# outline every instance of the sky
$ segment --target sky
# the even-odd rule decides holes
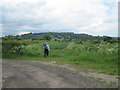
[[[118,36],[118,1],[120,0],[2,0],[0,4],[0,36],[11,35],[17,35],[26,34],[32,32],[32,33],[49,32],[69,32],[80,33],[84,33],[97,36],[101,36],[105,35],[114,37]]]

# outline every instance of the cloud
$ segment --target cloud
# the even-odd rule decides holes
[[[2,35],[2,26],[4,25],[0,24],[0,38]]]
[[[16,34],[20,35],[25,34],[31,33],[29,32],[20,32]]]
[[[26,0],[2,0],[1,3],[16,3],[29,2],[34,3],[35,2],[44,1],[42,0],[28,0],[30,1]]]
[[[104,34],[112,36],[114,35],[117,36],[117,34],[116,34],[118,29],[117,26],[118,18],[118,14],[117,10],[118,4],[117,5],[118,0],[111,0],[107,1],[103,0],[60,0],[30,0],[28,3],[28,0],[4,0],[3,3],[3,20],[4,28],[5,28],[4,32],[10,32],[14,31],[14,34],[17,34],[20,30],[23,31],[33,32],[54,31],[72,31],[76,33],[79,33],[84,32],[89,33],[93,35],[104,35]],[[113,33],[108,33],[108,32],[112,32]]]
[[[35,28],[28,26],[23,26],[15,30],[35,30],[40,28]]]

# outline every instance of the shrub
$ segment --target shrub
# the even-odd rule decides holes
[[[7,55],[15,54],[13,53],[17,54],[21,54],[21,51],[22,47],[27,45],[31,43],[30,41],[23,41],[11,40],[13,41],[9,40],[5,40],[5,42],[3,39],[2,44],[2,54],[4,55],[8,54]]]
[[[83,41],[81,40],[76,40],[75,43],[78,44],[83,44]]]

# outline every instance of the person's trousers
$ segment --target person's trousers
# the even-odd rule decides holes
[[[44,49],[44,57],[48,56],[49,54],[49,50],[48,49]]]

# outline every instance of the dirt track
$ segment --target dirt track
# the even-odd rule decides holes
[[[85,76],[71,71],[66,69],[49,65],[47,65],[37,61],[32,61],[14,60],[3,60],[2,65],[3,74],[2,72],[3,84],[3,88],[106,88],[109,86],[104,82],[102,82],[97,80],[93,78],[89,78]]]

